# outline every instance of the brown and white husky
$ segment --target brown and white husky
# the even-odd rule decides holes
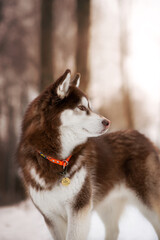
[[[42,214],[54,240],[83,240],[87,239],[89,229],[92,209],[96,210],[103,221],[106,228],[106,239],[111,240],[116,240],[118,237],[118,221],[125,205],[128,203],[135,205],[152,224],[160,240],[160,162],[157,151],[150,141],[143,135],[136,131],[122,131],[106,134],[110,123],[107,119],[93,112],[89,101],[86,95],[78,88],[80,79],[80,74],[76,75],[75,79],[71,81],[71,72],[67,70],[60,78],[41,93],[30,105],[25,115],[22,128],[22,135],[18,150],[18,159],[22,172],[26,188],[33,202]]]

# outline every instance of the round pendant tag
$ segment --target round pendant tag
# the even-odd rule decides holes
[[[62,185],[66,186],[70,184],[70,179],[68,178],[63,178],[61,182],[62,184]]]

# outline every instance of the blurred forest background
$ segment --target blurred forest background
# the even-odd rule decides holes
[[[81,87],[91,98],[94,108],[113,122],[110,131],[132,128],[137,129],[148,136],[160,148],[160,140],[159,136],[160,128],[160,16],[160,0],[44,0],[0,0],[0,154],[1,158],[0,167],[0,205],[11,204],[25,198],[19,178],[19,174],[15,159],[15,154],[21,131],[21,122],[28,103],[36,97],[42,89],[62,74],[69,67],[73,73],[80,72],[82,76]]]

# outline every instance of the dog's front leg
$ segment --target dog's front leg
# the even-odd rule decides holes
[[[69,211],[68,225],[67,236],[66,240],[86,240],[87,238],[90,226],[91,212],[91,207],[90,205],[85,207],[84,208],[77,211],[72,209],[72,210]]]
[[[46,224],[54,240],[64,240],[66,239],[67,225],[67,224],[63,218],[57,215],[51,214],[53,215],[49,217],[51,218],[48,218],[44,217]]]

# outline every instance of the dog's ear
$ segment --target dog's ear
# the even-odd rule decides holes
[[[56,92],[57,90],[57,94],[62,100],[67,94],[69,89],[71,77],[71,72],[68,68],[63,75],[58,79],[56,83],[57,87]]]
[[[81,77],[80,73],[77,73],[73,81],[72,80],[72,85],[77,86],[75,87],[79,87],[80,83],[80,79]]]

